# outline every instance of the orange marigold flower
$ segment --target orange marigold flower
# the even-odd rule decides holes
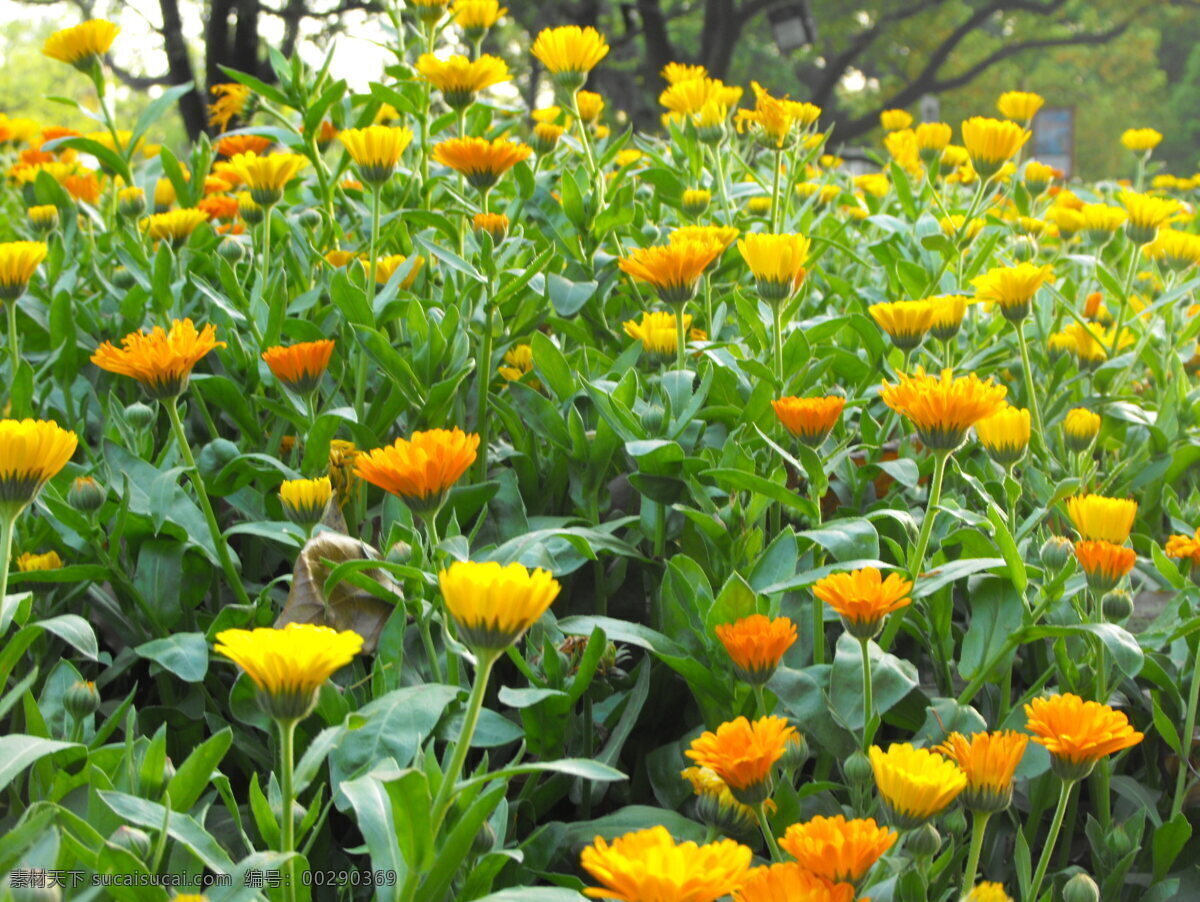
[[[703,845],[687,842],[677,844],[665,827],[656,826],[617,837],[611,844],[599,836],[581,853],[580,864],[602,887],[583,890],[588,897],[629,902],[711,902],[730,893],[742,882],[754,854],[749,848],[729,839]]]
[[[197,202],[197,208],[206,214],[210,219],[222,221],[230,221],[237,217],[239,210],[238,202],[236,198],[224,195],[215,195],[204,198]]]
[[[152,398],[159,399],[175,398],[185,390],[193,367],[213,349],[226,347],[225,343],[216,340],[216,326],[211,324],[198,331],[190,318],[182,320],[174,320],[169,332],[157,326],[149,333],[133,332],[123,338],[119,349],[106,340],[91,357],[91,361],[103,370],[135,378]]]
[[[874,819],[847,819],[841,815],[831,817],[816,816],[805,822],[791,825],[779,842],[780,846],[795,858],[800,866],[819,876],[835,882],[857,883],[863,879],[871,868],[896,842],[898,835],[896,831],[888,827],[878,825]]]
[[[911,604],[910,594],[914,584],[897,573],[891,573],[885,580],[877,568],[869,567],[860,570],[832,574],[817,581],[813,587],[814,596],[831,607],[840,615],[848,632],[860,639],[873,637],[878,631],[887,615]]]
[[[913,375],[899,374],[899,384],[893,385],[885,381],[880,394],[886,405],[905,416],[913,425],[922,443],[933,450],[949,452],[961,445],[967,430],[977,422],[1005,406],[1006,387],[995,385],[992,379],[982,382],[974,372],[962,377],[954,377],[950,369],[943,370],[940,377],[926,374],[919,366]]]
[[[788,740],[796,731],[783,717],[766,716],[751,722],[743,716],[720,725],[715,732],[705,732],[694,740],[685,754],[699,765],[713,770],[729,787],[735,798],[744,804],[755,805],[765,801],[771,793],[773,766],[784,754]]]
[[[806,869],[794,861],[753,868],[733,893],[733,902],[854,902],[856,896],[855,887],[847,883],[834,883]]]
[[[258,155],[264,154],[271,146],[273,142],[270,138],[257,135],[235,135],[220,138],[216,145],[217,154],[228,159],[243,153],[254,153]]]
[[[969,739],[961,733],[953,732],[935,750],[956,762],[966,775],[967,784],[962,796],[965,805],[969,810],[993,813],[1007,808],[1011,801],[1014,773],[1021,761],[1028,743],[1028,737],[1014,731],[976,732]]]
[[[1126,575],[1131,572],[1136,563],[1136,552],[1131,548],[1102,540],[1085,540],[1074,543],[1075,555],[1087,578],[1089,586],[1095,591],[1104,592],[1115,588]]]
[[[787,430],[804,444],[811,447],[817,447],[826,439],[842,415],[845,404],[845,397],[831,395],[823,397],[785,397],[772,401],[772,407],[777,417]]]
[[[450,430],[438,429],[414,432],[410,440],[399,438],[391,445],[358,455],[354,461],[356,475],[400,498],[415,512],[436,511],[444,500],[446,493],[474,462],[480,439],[478,435],[464,433],[460,428]]]
[[[1094,701],[1085,701],[1072,693],[1036,699],[1024,706],[1027,717],[1026,727],[1033,736],[1033,741],[1045,747],[1051,754],[1053,771],[1065,780],[1077,780],[1087,776],[1099,759],[1140,743],[1145,735],[1134,730],[1124,713]]]
[[[685,303],[695,295],[699,280],[708,266],[720,253],[720,247],[712,242],[689,240],[680,240],[670,244],[634,249],[628,257],[621,258],[618,262],[620,269],[636,279],[653,285],[664,302],[675,304]]]
[[[433,160],[463,174],[471,185],[481,191],[486,191],[493,187],[502,175],[518,163],[526,159],[532,152],[532,148],[522,143],[502,138],[491,140],[475,137],[449,139],[438,143],[433,149]]]
[[[772,619],[760,614],[754,614],[730,624],[720,624],[715,627],[714,632],[725,648],[733,662],[735,671],[740,679],[753,685],[760,685],[769,680],[777,668],[783,655],[797,639],[797,627],[787,616]]]
[[[331,358],[335,344],[334,340],[319,340],[310,342],[304,342],[285,347],[279,346],[272,347],[263,352],[262,357],[275,377],[288,388],[300,394],[308,394],[317,388]]]
[[[1188,559],[1194,564],[1200,564],[1200,528],[1198,528],[1193,536],[1189,536],[1177,534],[1169,537],[1166,544],[1165,551],[1168,557],[1183,559]]]
[[[1101,540],[1115,544],[1122,544],[1128,540],[1138,509],[1137,501],[1129,499],[1118,499],[1092,494],[1072,496],[1067,502],[1067,512],[1082,540]]]

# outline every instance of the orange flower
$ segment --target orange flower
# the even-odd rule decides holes
[[[239,207],[237,199],[226,195],[215,195],[199,200],[196,207],[203,212],[211,219],[222,221],[229,221],[234,219],[238,216]]]
[[[847,819],[841,815],[833,817],[817,816],[806,822],[791,825],[779,842],[780,846],[795,858],[799,865],[817,875],[835,882],[859,883],[870,869],[896,842],[898,835],[894,829],[878,825],[874,819]]]
[[[1074,546],[1076,558],[1084,571],[1089,585],[1094,591],[1104,592],[1116,587],[1120,582],[1135,566],[1137,557],[1134,549],[1102,540],[1077,541]]]
[[[481,191],[487,191],[497,183],[501,175],[532,154],[532,149],[525,144],[500,138],[491,141],[476,137],[446,139],[433,147],[433,160],[463,174],[471,185]]]
[[[317,341],[298,343],[288,347],[278,346],[268,348],[261,356],[277,379],[290,389],[299,394],[307,394],[315,390],[328,366],[335,344],[334,340],[321,340]]]
[[[953,732],[935,750],[956,762],[966,775],[968,784],[962,795],[965,806],[970,810],[993,813],[1007,808],[1011,801],[1014,773],[1021,761],[1028,742],[1028,737],[1014,731],[976,732],[969,739],[961,733]]]
[[[414,432],[410,440],[399,438],[391,445],[358,455],[354,462],[356,475],[402,499],[411,510],[421,513],[437,510],[444,500],[446,493],[474,462],[480,439],[478,435],[464,433],[460,428],[449,430],[438,429]]]
[[[995,385],[992,380],[982,381],[973,372],[964,377],[954,377],[950,369],[943,370],[940,377],[926,374],[919,366],[913,375],[899,374],[899,384],[893,385],[885,381],[880,394],[886,405],[910,419],[922,443],[931,449],[947,452],[952,451],[961,445],[967,430],[977,422],[1003,408],[1006,387]]]
[[[618,837],[610,844],[599,836],[581,853],[580,864],[603,888],[586,888],[583,893],[589,897],[629,902],[713,902],[734,890],[741,882],[754,856],[749,848],[729,839],[703,845],[687,842],[677,844],[665,827],[657,826]]]
[[[618,262],[620,269],[636,279],[653,285],[664,302],[676,304],[685,303],[695,295],[698,282],[707,267],[721,253],[721,248],[714,242],[690,240],[681,240],[665,245],[634,249],[628,257],[621,258]]]
[[[911,604],[910,593],[914,583],[893,572],[884,581],[878,568],[870,567],[855,571],[831,574],[817,581],[813,588],[814,595],[841,615],[845,628],[857,638],[870,638],[876,634],[887,614]]]
[[[198,332],[190,319],[174,320],[168,332],[157,326],[149,333],[133,332],[123,338],[119,349],[110,342],[104,342],[90,358],[93,363],[104,370],[131,377],[139,381],[150,396],[156,399],[176,398],[185,390],[193,367],[213,349],[226,347],[225,343],[216,340],[216,326],[210,324]]]
[[[1178,535],[1173,535],[1168,538],[1165,549],[1166,555],[1171,558],[1188,559],[1194,564],[1200,564],[1200,529],[1197,529],[1194,536]]]
[[[1070,497],[1067,501],[1068,515],[1083,541],[1101,540],[1115,544],[1122,544],[1128,540],[1138,509],[1137,501],[1129,499],[1119,499],[1091,494]]]
[[[1045,747],[1052,755],[1052,769],[1065,780],[1077,780],[1087,776],[1099,759],[1137,744],[1143,740],[1144,735],[1134,730],[1125,714],[1097,702],[1083,700],[1073,693],[1036,699],[1024,706],[1027,717],[1027,728],[1033,735],[1033,741]]]
[[[694,740],[685,754],[699,765],[713,770],[729,787],[735,798],[744,804],[755,805],[766,800],[771,791],[773,766],[784,754],[788,740],[797,731],[782,717],[767,716],[750,723],[744,716],[720,725],[716,732],[705,732]]]
[[[797,639],[797,628],[788,617],[781,617],[773,620],[761,614],[754,614],[730,624],[716,625],[714,632],[725,648],[733,662],[735,671],[740,679],[751,684],[760,685],[769,680],[777,668],[783,655]]]
[[[831,395],[824,397],[786,397],[771,401],[776,416],[789,432],[807,446],[817,447],[826,439],[838,421],[844,409],[845,401],[844,397]]]
[[[752,869],[733,894],[734,902],[854,902],[856,895],[854,886],[846,883],[834,883],[808,870],[794,862],[787,862]]]
[[[216,145],[217,154],[228,159],[243,153],[253,153],[261,155],[270,148],[273,142],[271,138],[255,135],[235,135],[220,138]]]

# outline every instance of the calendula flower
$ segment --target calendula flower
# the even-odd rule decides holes
[[[911,114],[902,109],[887,109],[880,112],[880,125],[885,131],[892,132],[910,128],[913,122],[913,118]]]
[[[176,193],[173,185],[169,179],[161,178],[156,181],[154,191],[154,195],[155,212],[162,213],[169,210],[176,200]]]
[[[918,368],[913,375],[899,374],[899,383],[894,385],[885,381],[880,394],[886,405],[905,416],[913,425],[922,443],[933,450],[952,451],[961,445],[967,430],[981,419],[1001,409],[1005,404],[1006,387],[995,385],[992,380],[982,381],[973,372],[964,377],[954,377],[951,370],[943,370],[939,377],[926,374],[923,368]]]
[[[840,418],[845,405],[845,397],[831,395],[823,397],[785,397],[772,401],[772,407],[778,419],[791,434],[801,440],[803,444],[815,448],[824,442]]]
[[[873,319],[889,337],[895,346],[906,352],[919,346],[932,325],[933,307],[927,300],[881,303],[870,305],[868,311]]]
[[[982,230],[984,226],[984,220],[974,216],[969,222],[963,214],[952,214],[939,219],[939,225],[943,233],[950,238],[964,238],[968,241],[973,240]]]
[[[1081,494],[1067,499],[1067,513],[1082,540],[1100,540],[1120,545],[1128,540],[1138,509],[1138,503],[1130,499],[1120,499],[1091,494]]]
[[[497,368],[499,373],[506,381],[519,381],[533,371],[533,357],[531,345],[525,344],[518,344],[506,351],[503,358],[503,364]]]
[[[590,125],[595,124],[599,119],[605,106],[605,102],[603,96],[595,92],[581,90],[575,94],[575,108],[581,122]]]
[[[894,817],[897,826],[903,829],[916,829],[951,805],[967,785],[966,774],[957,764],[928,749],[918,749],[907,743],[890,745],[886,753],[878,746],[872,746],[869,755],[878,791]]]
[[[711,768],[691,766],[681,771],[681,776],[691,784],[695,795],[695,813],[698,820],[726,835],[742,835],[754,833],[758,826],[756,813],[752,808],[736,800],[723,780]]]
[[[1200,263],[1200,235],[1161,227],[1152,242],[1143,246],[1142,251],[1148,258],[1162,262],[1177,272],[1182,272]]]
[[[545,612],[559,593],[561,586],[547,570],[537,569],[531,571],[516,562],[503,566],[495,562],[456,561],[439,573],[439,584],[447,609],[454,621],[461,640],[474,650],[500,651],[512,644]]]
[[[26,213],[32,227],[38,234],[44,234],[53,230],[58,225],[58,208],[51,204],[28,207]],[[0,258],[4,254],[0,244]],[[5,289],[0,287],[0,295],[2,295]],[[0,285],[2,284],[2,276],[0,276]]]
[[[282,198],[285,187],[308,163],[308,159],[298,154],[286,153],[271,153],[261,156],[252,152],[235,155],[229,162],[230,168],[248,188],[255,203],[265,207],[272,206]]]
[[[884,145],[892,159],[911,175],[917,178],[922,172],[922,161],[915,134],[911,129],[907,128],[891,132],[884,138]]]
[[[816,816],[805,822],[791,825],[779,842],[782,849],[790,854],[802,868],[829,881],[856,884],[863,880],[872,867],[896,842],[898,835],[895,830],[877,824],[874,819],[847,819],[841,815],[831,817]]]
[[[1006,407],[978,421],[974,427],[980,442],[994,461],[1004,467],[1011,467],[1024,456],[1030,440],[1031,432],[1030,411],[1024,408]]]
[[[1126,235],[1136,244],[1145,245],[1154,241],[1160,227],[1164,226],[1178,214],[1180,206],[1178,201],[1130,191],[1123,191],[1117,196],[1129,216],[1126,222]]]
[[[962,794],[963,804],[972,811],[993,813],[1005,809],[1011,803],[1014,773],[1021,761],[1028,743],[1028,736],[1014,731],[977,732],[969,738],[958,732],[953,732],[935,750],[957,763],[966,776],[966,787]]]
[[[1025,262],[1013,266],[994,268],[972,280],[977,300],[998,304],[1002,313],[1010,322],[1019,323],[1028,316],[1034,296],[1043,284],[1054,281],[1053,267],[1049,264],[1041,265]]]
[[[746,205],[747,211],[752,215],[765,217],[770,214],[773,204],[772,197],[768,195],[753,196],[747,200]]]
[[[854,186],[866,194],[879,198],[885,197],[890,189],[890,181],[885,173],[879,172],[873,172],[855,176],[852,181]]]
[[[182,320],[174,320],[169,332],[157,325],[149,334],[139,331],[131,333],[121,340],[121,349],[106,340],[91,357],[92,363],[107,371],[131,377],[138,381],[152,398],[159,399],[175,398],[185,390],[192,368],[213,349],[226,347],[225,343],[216,340],[216,326],[211,324],[198,331],[190,318]]]
[[[241,667],[259,691],[259,702],[267,714],[281,721],[295,721],[307,716],[315,705],[318,691],[331,675],[350,662],[362,648],[363,638],[353,631],[338,632],[328,627],[290,622],[281,629],[259,628],[253,630],[235,629],[225,630],[217,634],[215,650]]]
[[[553,152],[565,131],[563,127],[555,124],[539,122],[534,126],[532,140],[533,148],[539,156],[544,156]]]
[[[57,552],[53,550],[45,553],[39,554],[27,552],[20,555],[15,562],[19,572],[42,572],[55,570],[63,568],[63,561]]]
[[[743,93],[740,87],[727,85],[717,79],[702,77],[673,83],[659,95],[659,103],[668,110],[682,117],[693,117],[699,115],[711,103],[725,108],[726,112],[738,103]]]
[[[475,137],[449,139],[438,143],[433,150],[433,160],[463,174],[471,185],[481,191],[487,191],[496,184],[501,176],[515,165],[524,160],[533,152],[528,145],[501,138],[491,140]]]
[[[267,137],[256,135],[236,135],[222,137],[217,141],[215,148],[218,155],[227,159],[243,153],[250,153],[263,154],[271,147],[273,140]]]
[[[381,185],[390,179],[404,151],[412,141],[413,133],[409,128],[378,125],[373,125],[358,129],[347,129],[340,132],[338,138],[355,163],[363,180],[373,186]]]
[[[972,888],[963,898],[962,902],[1014,902],[1004,889],[1002,884],[997,882],[981,882]]]
[[[752,685],[760,685],[768,681],[776,670],[784,654],[797,639],[796,625],[787,616],[772,619],[760,614],[754,614],[730,624],[721,624],[714,627],[714,632],[730,656],[739,679]]]
[[[1002,115],[1017,122],[1027,124],[1031,121],[1044,104],[1044,98],[1035,93],[1019,91],[1009,91],[1002,94],[997,103],[997,108]]]
[[[808,870],[794,862],[786,862],[751,869],[732,895],[733,902],[854,902],[856,896],[855,887],[846,883],[834,883]]]
[[[813,586],[813,593],[816,598],[828,605],[840,615],[845,629],[858,639],[871,638],[878,633],[887,615],[911,604],[912,582],[893,572],[885,580],[877,568],[869,567],[860,570],[831,574],[817,581]]]
[[[218,99],[208,107],[209,125],[218,127],[221,132],[227,131],[233,118],[245,118],[253,94],[248,87],[239,83],[222,83],[214,85],[210,88],[211,93]]]
[[[1030,137],[1030,132],[1013,122],[977,116],[968,119],[962,123],[963,141],[973,166],[982,179],[990,179],[998,173],[1003,165],[1017,153]]]
[[[811,246],[809,239],[802,234],[764,234],[752,233],[738,241],[738,249],[755,277],[758,291],[761,297],[768,302],[777,303],[792,295],[803,282],[806,272],[804,268]]]
[[[930,333],[936,338],[942,341],[949,341],[958,333],[964,320],[968,299],[960,294],[927,298],[933,311]]]
[[[450,5],[450,0],[410,0],[410,5],[418,19],[428,27],[432,28],[441,18],[446,9]]]
[[[533,43],[531,52],[549,71],[556,85],[567,93],[574,93],[586,83],[587,75],[609,53],[609,47],[603,36],[593,27],[561,26],[542,30]]]
[[[408,262],[409,258],[404,255],[397,254],[379,258],[376,262],[376,282],[381,285],[387,284],[395,273]],[[411,267],[400,281],[399,287],[406,290],[411,288],[425,263],[425,258],[419,255],[412,258]],[[364,270],[369,269],[369,259],[362,258]]]
[[[952,129],[948,124],[939,122],[918,124],[914,130],[914,136],[918,151],[922,160],[928,164],[932,164],[940,160],[952,137]]]
[[[708,76],[708,69],[702,65],[687,64],[676,62],[670,62],[660,70],[661,77],[669,84],[673,85],[681,82],[702,79]]]
[[[1033,736],[1033,741],[1043,746],[1050,752],[1052,768],[1063,780],[1077,780],[1087,776],[1101,758],[1140,743],[1145,735],[1134,730],[1125,714],[1099,702],[1081,700],[1079,696],[1070,693],[1043,698],[1036,698],[1024,707],[1027,718],[1026,728]]]
[[[43,54],[61,62],[67,63],[84,72],[89,71],[110,48],[120,30],[114,23],[101,19],[92,19],[71,27],[57,31],[48,37],[43,46]]]
[[[186,208],[152,215],[140,223],[142,229],[152,240],[165,240],[178,247],[184,244],[196,228],[208,221],[208,216],[204,211],[194,208]]]
[[[263,208],[255,201],[249,191],[242,191],[237,194],[238,210],[239,217],[247,223],[253,225],[261,222],[265,215]]]
[[[726,783],[737,800],[748,805],[756,805],[766,800],[771,792],[773,766],[783,756],[787,741],[796,731],[783,717],[767,716],[752,722],[743,717],[721,724],[715,732],[705,732],[694,740],[685,754],[699,765],[713,770]]]
[[[1115,329],[1105,329],[1093,324],[1086,325],[1073,321],[1061,331],[1050,336],[1051,348],[1069,351],[1075,355],[1081,368],[1089,369],[1094,368],[1108,360],[1110,347],[1114,344]],[[1118,352],[1132,344],[1135,339],[1130,330],[1124,329],[1116,341]]]
[[[302,526],[309,528],[321,522],[330,504],[333,492],[330,477],[324,476],[314,479],[296,479],[283,481],[279,489],[279,496],[285,514],[289,520]]]
[[[1056,170],[1052,167],[1031,159],[1025,166],[1023,175],[1025,186],[1034,197],[1040,196],[1049,186],[1056,174]]]
[[[237,198],[221,195],[202,198],[197,204],[197,208],[206,214],[209,219],[221,222],[229,222],[237,218],[239,211]]]
[[[1082,205],[1078,212],[1081,218],[1080,229],[1086,233],[1088,238],[1095,243],[1100,244],[1106,243],[1125,222],[1128,216],[1124,209],[1100,203]],[[1048,218],[1054,219],[1048,214]]]
[[[801,130],[806,129],[818,120],[822,110],[813,104],[772,97],[758,82],[752,82],[756,103],[754,110],[738,110],[735,118],[739,132],[749,127],[759,143],[774,150],[781,151],[792,144]]]
[[[44,242],[26,241],[0,242],[0,302],[12,302],[21,297],[37,269],[48,253],[48,246]]]
[[[417,60],[417,71],[429,82],[441,92],[447,105],[456,110],[461,110],[473,103],[478,93],[486,88],[511,80],[511,74],[504,60],[495,56],[485,54],[473,60],[461,55],[453,55],[444,61],[432,54],[426,53]]]
[[[705,189],[686,189],[681,196],[681,208],[686,215],[696,217],[704,213],[710,205],[712,196],[711,192]]]
[[[633,249],[628,257],[621,258],[618,262],[620,269],[636,279],[652,285],[664,302],[672,304],[683,304],[695,296],[698,282],[707,267],[720,254],[720,248],[713,243],[694,240],[676,242],[664,245]]]
[[[665,827],[656,826],[617,837],[611,844],[599,837],[581,853],[580,865],[601,887],[583,890],[587,897],[632,902],[712,902],[730,893],[741,884],[753,857],[752,850],[728,838],[704,845],[688,842],[677,844]]]
[[[102,189],[101,182],[93,172],[85,172],[85,173],[69,175],[62,179],[62,185],[74,200],[88,203],[94,206],[98,203]]]
[[[1127,574],[1131,572],[1136,563],[1136,553],[1132,548],[1102,540],[1085,540],[1076,542],[1074,548],[1075,556],[1086,576],[1089,587],[1098,592],[1106,592],[1116,587]]]
[[[33,500],[44,485],[61,471],[74,454],[78,443],[76,433],[61,428],[55,422],[29,419],[19,420],[0,419],[0,515],[12,520]]]
[[[1177,534],[1168,537],[1165,548],[1165,552],[1168,557],[1172,558],[1189,560],[1193,565],[1200,564],[1200,528],[1198,528],[1193,536]]]
[[[1101,426],[1101,417],[1094,412],[1081,408],[1075,408],[1067,412],[1063,422],[1063,429],[1065,442],[1069,450],[1077,453],[1088,450],[1095,439]]]
[[[274,346],[263,352],[262,357],[274,376],[288,388],[299,394],[307,394],[315,390],[328,366],[336,343],[332,340],[319,340],[294,344],[290,346]]]
[[[399,438],[391,445],[358,455],[354,462],[356,475],[398,497],[412,510],[420,513],[438,510],[448,491],[475,461],[480,439],[478,435],[464,433],[460,428],[450,430],[438,429],[414,432],[410,440]]]
[[[491,238],[494,246],[500,244],[507,235],[509,227],[509,218],[503,214],[479,212],[473,216],[473,228],[476,233],[487,233]]]
[[[1144,153],[1148,154],[1161,143],[1163,136],[1160,132],[1152,128],[1132,128],[1124,131],[1120,139],[1123,146],[1136,153]]]
[[[456,24],[462,28],[468,41],[477,42],[508,12],[507,8],[500,6],[499,0],[456,0],[450,10]]]
[[[645,352],[665,359],[677,357],[678,349],[678,339],[676,315],[670,312],[657,311],[643,313],[639,321],[626,321],[623,325],[625,333],[630,337],[640,341]],[[692,316],[684,313],[684,332],[691,330]]]

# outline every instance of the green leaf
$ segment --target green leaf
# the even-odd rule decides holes
[[[431,259],[435,259],[444,263],[452,269],[462,273],[471,279],[481,284],[486,281],[477,269],[457,254],[428,240],[422,235],[413,235],[413,242],[427,253]]]
[[[814,529],[800,532],[799,536],[809,539],[825,548],[839,561],[863,558],[879,558],[879,539],[877,530],[871,522],[862,518],[850,517],[837,520]]]
[[[181,812],[187,811],[197,800],[209,783],[213,773],[230,748],[233,740],[232,728],[227,727],[212,736],[191,752],[168,783],[167,789],[172,809]]]
[[[548,296],[557,314],[563,317],[569,317],[579,312],[596,293],[599,284],[595,281],[573,282],[557,274],[551,273],[546,276],[546,288]]]
[[[58,763],[65,763],[72,758],[83,756],[85,750],[82,745],[23,734],[11,734],[0,737],[0,790],[4,789],[23,770],[35,762],[47,756],[69,751],[73,754],[58,755]]]
[[[830,682],[830,703],[832,710],[847,729],[860,731],[864,723],[862,656],[859,642],[847,633],[843,633],[837,644]],[[902,700],[918,683],[917,670],[912,663],[885,652],[873,640],[868,646],[872,677],[874,712],[876,717],[881,716]]]
[[[207,673],[209,658],[209,647],[204,635],[200,633],[177,633],[164,638],[148,642],[136,647],[134,651],[141,657],[154,661],[186,682],[201,682]]]
[[[396,899],[400,885],[404,882],[409,872],[407,864],[402,856],[395,826],[391,800],[381,780],[374,774],[367,774],[359,778],[341,783],[338,791],[348,800],[354,811],[357,826],[365,841],[373,870],[393,871],[397,876],[396,886],[378,886],[378,898],[383,902]]]
[[[228,874],[233,868],[233,862],[213,837],[198,823],[188,815],[170,811],[163,806],[122,792],[99,790],[96,795],[118,816],[140,827],[158,832],[166,822],[167,834],[185,847],[206,867],[215,872]]]
[[[1058,626],[1047,625],[1028,628],[1026,635],[1029,640],[1051,637],[1077,635],[1090,635],[1098,637],[1112,656],[1119,669],[1128,677],[1134,677],[1141,671],[1144,660],[1144,654],[1135,637],[1125,629],[1113,623],[1085,624]]]
[[[979,580],[971,589],[970,622],[964,638],[958,664],[959,675],[969,681],[982,674],[977,673],[1003,646],[1011,634],[1021,628],[1026,608],[1021,597],[1006,581],[994,577]],[[1006,666],[1002,660],[999,666]]]
[[[1162,880],[1167,874],[1192,835],[1192,827],[1187,817],[1183,812],[1179,812],[1169,821],[1163,824],[1155,830],[1152,842],[1154,877],[1156,881]]]

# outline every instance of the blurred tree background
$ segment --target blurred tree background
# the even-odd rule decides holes
[[[547,24],[593,24],[607,35],[614,51],[592,81],[624,119],[646,129],[657,126],[661,66],[670,60],[705,64],[713,75],[747,87],[755,79],[775,93],[814,101],[824,108],[836,143],[875,146],[879,110],[900,105],[918,116],[921,97],[936,96],[942,120],[955,124],[967,115],[992,112],[998,93],[1009,88],[1037,91],[1052,105],[1075,108],[1076,174],[1086,179],[1129,170],[1131,162],[1117,140],[1124,127],[1151,125],[1167,135],[1156,156],[1172,172],[1186,176],[1200,170],[1200,0],[666,0],[509,0],[510,18],[488,38],[488,49],[510,59],[524,95],[540,103],[549,92],[526,53],[531,36]],[[132,113],[165,86],[192,80],[198,89],[186,97],[168,139],[179,144],[205,127],[203,112],[208,85],[224,80],[222,64],[270,78],[264,46],[316,56],[334,40],[387,42],[380,0],[61,0],[0,0],[0,113],[62,121],[67,110],[44,97],[86,89],[81,79],[63,79],[61,67],[39,54],[46,34],[91,14],[109,17],[139,37],[113,60],[126,85],[120,100]],[[378,73],[380,57],[370,67],[354,52],[333,69],[360,88]]]

